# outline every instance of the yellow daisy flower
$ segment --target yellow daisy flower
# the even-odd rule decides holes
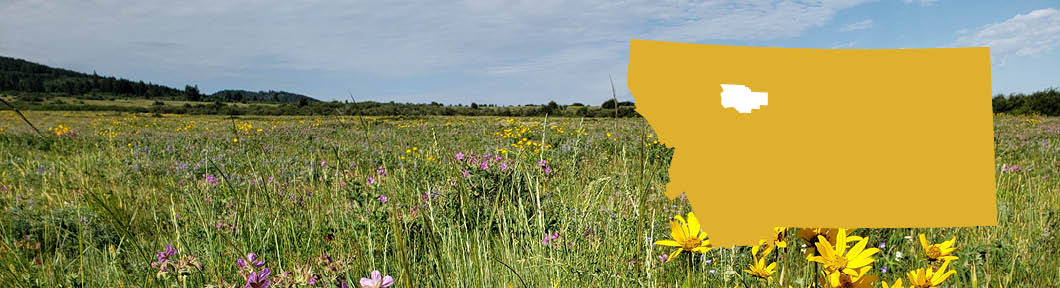
[[[807,247],[806,252],[807,261],[814,256],[820,256],[816,249],[816,244],[818,241],[820,235],[826,238],[830,243],[835,241],[837,229],[829,228],[800,228],[797,233],[797,237],[804,241]],[[857,236],[851,236],[847,237],[847,242],[852,242],[861,240],[861,238]],[[852,228],[849,232],[853,232]]]
[[[902,283],[902,279],[900,278],[893,283],[894,284],[889,285],[885,282],[882,282],[884,288],[904,288]]]
[[[870,266],[875,261],[871,256],[879,252],[878,248],[865,248],[869,239],[859,237],[860,241],[857,242],[851,249],[847,250],[847,234],[846,229],[838,229],[835,248],[833,249],[830,241],[823,236],[819,236],[818,242],[815,245],[821,256],[812,256],[809,261],[817,262],[823,264],[830,283],[839,283],[841,274],[860,277],[860,269]]]
[[[778,248],[786,248],[787,246],[786,237],[787,239],[787,227],[775,227],[775,236],[772,244]]]
[[[672,239],[655,241],[655,244],[664,246],[677,247],[679,248],[673,252],[668,256],[667,261],[671,261],[683,251],[698,253],[705,253],[712,249],[705,233],[701,231],[700,223],[693,213],[689,211],[687,221],[679,215],[675,215],[673,220],[670,221]]]
[[[909,271],[907,275],[909,279],[910,288],[928,288],[937,287],[956,272],[952,270],[946,271],[947,268],[951,260],[945,260],[944,264],[939,269],[935,270],[929,267],[927,268],[921,268],[914,271]]]
[[[864,275],[873,268],[871,266],[867,266],[855,270],[853,274],[844,273],[840,271],[826,272],[826,279],[820,279],[827,284],[826,287],[839,288],[873,288],[871,283],[877,280],[878,276]]]
[[[957,248],[953,246],[956,239],[954,236],[951,240],[936,244],[930,244],[926,241],[925,234],[919,234],[919,239],[923,250],[928,258],[931,262],[940,261],[957,260],[958,256],[953,256],[952,254]]]
[[[742,271],[762,279],[773,280],[772,276],[775,272],[777,262],[766,264],[766,259],[773,250],[774,246],[769,244],[764,239],[757,245],[752,247],[753,264],[748,264],[749,269]],[[764,245],[766,247],[761,256],[758,255],[759,247]]]

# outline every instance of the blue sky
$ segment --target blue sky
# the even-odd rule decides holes
[[[632,100],[625,83],[629,39],[637,39],[730,45],[806,48],[873,49],[987,46],[992,49],[992,76],[994,93],[1029,92],[1060,85],[1060,1],[876,1],[854,0],[816,1],[651,1],[647,0],[529,1],[368,1],[224,1],[202,0],[174,1],[127,1],[7,0],[0,13],[0,54],[53,66],[181,87],[190,83],[209,93],[220,89],[281,90],[304,94],[325,100],[346,100],[351,92],[358,101],[524,104],[549,102],[599,104],[610,97],[609,73],[613,76],[621,99]]]

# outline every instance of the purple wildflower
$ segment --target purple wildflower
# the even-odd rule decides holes
[[[387,176],[386,168],[382,165],[377,168],[377,173],[379,176],[383,176],[383,177]]]
[[[884,266],[880,268],[882,274],[883,273],[887,273],[889,269],[888,268],[887,266]]]
[[[274,181],[274,177],[271,176],[267,179],[268,183],[272,183]]]
[[[383,195],[380,195],[377,199],[380,203],[384,203],[384,204],[388,202],[389,201],[387,196]]]
[[[508,164],[505,162],[503,162],[499,165],[501,170],[504,171],[508,169]]]
[[[880,249],[884,249],[886,247],[886,243],[885,242],[881,242],[878,244],[878,248]]]
[[[665,263],[668,262],[669,258],[668,254],[661,254],[663,255],[659,255],[658,258],[660,261],[661,262]]]
[[[326,161],[321,161],[320,165],[321,167],[325,167],[326,165]]]
[[[251,273],[247,277],[246,282],[243,288],[268,288],[272,284],[269,278],[271,271],[269,268],[265,268],[259,271]]]
[[[483,170],[487,170],[489,167],[489,162],[488,162],[485,160],[483,160],[480,164],[480,168]]]
[[[458,152],[455,156],[456,159],[459,160],[463,160],[465,156],[462,152]]]
[[[247,258],[243,258],[237,259],[237,264],[240,268],[247,267],[247,264],[253,265],[255,267],[260,267],[264,265],[264,261],[257,259],[257,255],[254,253],[248,253],[246,257]]]
[[[169,244],[166,248],[156,253],[156,261],[150,264],[153,267],[159,267],[161,271],[165,271],[166,265],[172,257],[178,253],[178,250],[174,249],[173,244]]]
[[[379,288],[388,287],[394,284],[394,279],[389,275],[384,276],[377,270],[373,270],[370,274],[370,278],[361,278],[359,282],[362,288]]]
[[[1002,171],[1003,172],[1017,172],[1021,171],[1025,169],[1026,168],[1018,165],[1011,165],[1003,164]]]
[[[8,188],[5,186],[0,186],[0,191],[8,191]]]
[[[211,175],[203,174],[203,176],[205,180],[207,183],[215,185],[219,183],[220,181],[221,180]]]
[[[554,240],[559,238],[560,236],[558,232],[554,232],[554,233],[550,235],[551,234],[546,233],[544,236],[542,243],[542,245],[548,245],[548,243]]]
[[[367,184],[373,184],[377,181],[372,177],[368,177],[367,180]]]
[[[466,178],[470,177],[470,175],[468,171],[467,170],[463,170],[462,173],[462,175]]]

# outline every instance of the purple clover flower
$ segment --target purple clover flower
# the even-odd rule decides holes
[[[455,156],[456,159],[459,160],[463,160],[465,158],[465,154],[461,152],[458,152]]]

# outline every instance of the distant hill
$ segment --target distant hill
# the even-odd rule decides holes
[[[317,100],[307,96],[281,91],[255,92],[239,90],[225,90],[209,95],[201,95],[196,86],[187,86],[182,90],[161,85],[99,75],[95,73],[89,74],[52,67],[20,59],[0,56],[0,91],[9,94],[27,94],[39,96],[70,96],[89,99],[116,98],[133,98],[161,100],[244,102],[266,102],[299,103],[303,98],[308,102],[317,102]]]

